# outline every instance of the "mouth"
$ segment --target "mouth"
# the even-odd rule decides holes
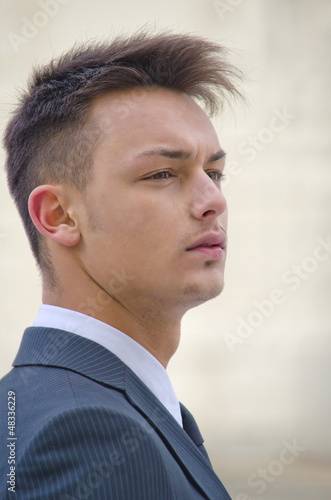
[[[199,254],[210,259],[215,260],[220,258],[225,255],[226,247],[226,243],[227,239],[225,233],[221,232],[223,233],[217,234],[210,234],[203,237],[198,240],[185,250],[188,252]]]

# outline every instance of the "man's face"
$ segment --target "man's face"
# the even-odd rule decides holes
[[[93,281],[128,309],[133,303],[146,307],[177,308],[184,311],[218,295],[222,291],[226,248],[227,205],[220,188],[220,179],[225,159],[214,128],[204,111],[188,96],[163,89],[141,91],[139,100],[134,90],[105,94],[93,103],[90,119],[102,130],[108,123],[108,127],[94,154],[93,176],[84,195],[81,237],[77,255],[80,263]]]

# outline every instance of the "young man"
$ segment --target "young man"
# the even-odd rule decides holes
[[[26,330],[12,370],[1,382],[2,499],[15,493],[17,499],[106,499],[140,500],[229,499],[228,493],[214,473],[193,416],[177,400],[165,370],[179,343],[181,319],[185,312],[222,292],[226,249],[227,205],[220,188],[225,155],[207,113],[195,101],[200,100],[212,114],[217,110],[226,94],[238,94],[232,82],[236,72],[224,60],[222,47],[195,36],[170,34],[150,35],[140,33],[128,39],[120,38],[109,44],[77,48],[37,72],[6,132],[8,184],[21,216],[42,275],[43,302],[33,326]]]

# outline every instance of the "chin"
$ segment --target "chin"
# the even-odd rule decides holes
[[[189,302],[194,304],[192,307],[199,305],[220,295],[224,287],[224,281],[223,281],[214,284],[210,283],[202,285],[198,283],[189,284],[185,287],[184,294],[186,298]]]

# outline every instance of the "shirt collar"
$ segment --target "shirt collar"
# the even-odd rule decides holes
[[[169,411],[182,427],[182,420],[179,402],[176,396],[169,377],[165,369],[157,359],[142,346],[126,334],[107,324],[89,316],[79,312],[52,305],[43,304],[40,307],[33,326],[46,327],[51,327],[71,332],[98,343],[113,353],[127,365],[146,385]]]

